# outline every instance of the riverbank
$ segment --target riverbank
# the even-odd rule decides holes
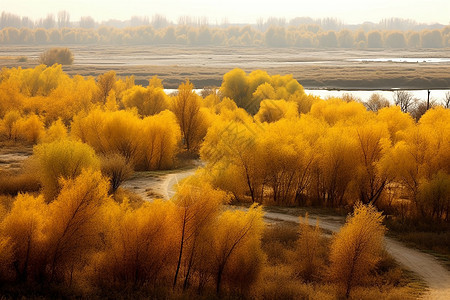
[[[266,70],[270,74],[292,74],[306,89],[339,89],[354,90],[377,89],[384,90],[396,88],[405,89],[450,89],[450,65],[448,49],[380,50],[366,49],[362,50],[278,48],[254,48],[222,47],[200,48],[190,47],[182,48],[170,46],[78,46],[70,47],[74,54],[75,60],[73,65],[62,67],[70,75],[96,76],[114,69],[119,77],[135,75],[136,84],[147,85],[150,77],[157,74],[163,81],[164,87],[169,89],[177,88],[180,83],[188,79],[198,88],[220,86],[224,74],[234,68],[240,68],[248,72],[258,69]],[[38,46],[1,46],[0,51],[0,67],[35,67],[39,56],[45,49]],[[20,62],[13,57],[26,57],[26,62]]]

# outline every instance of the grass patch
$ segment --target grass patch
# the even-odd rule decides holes
[[[386,219],[386,225],[389,229],[387,234],[392,237],[406,244],[407,246],[412,247],[432,255],[442,262],[445,267],[450,271],[450,225],[445,223],[439,224],[434,223],[426,224],[425,223],[409,221],[404,223],[399,222],[394,219]]]
[[[36,174],[25,173],[21,174],[9,174],[6,172],[0,172],[0,194],[15,196],[19,193],[31,193],[40,191],[41,186],[40,182]]]

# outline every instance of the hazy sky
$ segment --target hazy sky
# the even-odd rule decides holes
[[[79,0],[75,1],[61,0],[0,0],[0,10],[37,19],[44,17],[49,13],[55,14],[61,10],[69,11],[72,21],[77,21],[82,16],[91,16],[98,20],[118,19],[123,20],[128,19],[132,16],[151,16],[155,14],[161,14],[173,21],[177,21],[179,16],[207,17],[210,23],[221,23],[225,18],[231,23],[255,23],[259,17],[283,17],[288,20],[297,17],[307,16],[313,18],[334,17],[351,24],[367,21],[377,22],[384,18],[396,17],[415,20],[419,22],[430,23],[438,22],[444,24],[450,24],[450,0],[375,0],[371,1],[357,0],[312,0],[308,1],[296,0],[273,0],[269,1],[261,0],[197,0],[181,1],[169,0],[159,1],[123,0],[119,1],[105,0]]]

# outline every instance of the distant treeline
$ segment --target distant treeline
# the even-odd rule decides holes
[[[62,10],[55,15],[50,13],[46,17],[35,20],[25,16],[16,15],[8,12],[2,11],[0,15],[0,29],[8,27],[23,28],[21,27],[34,28],[43,28],[47,29],[56,28],[97,28],[102,26],[120,28],[142,26],[146,26],[150,25],[157,29],[175,25],[206,26],[220,27],[225,28],[231,25],[225,18],[221,23],[215,22],[210,22],[207,16],[200,17],[180,16],[175,23],[167,19],[164,15],[156,14],[152,16],[133,16],[127,20],[122,20],[112,19],[105,21],[97,21],[90,16],[82,16],[78,21],[71,20],[70,12]],[[426,29],[440,29],[446,26],[438,23],[419,23],[415,20],[399,18],[386,18],[381,20],[377,23],[371,22],[365,22],[361,24],[348,24],[337,18],[333,17],[320,18],[302,17],[298,17],[288,20],[284,18],[270,17],[265,19],[261,17],[257,19],[255,24],[232,24],[235,25],[249,25],[261,31],[264,31],[273,26],[279,26],[284,27],[306,25],[316,25],[325,30],[337,30],[348,29],[352,30],[361,29],[365,31],[376,30],[413,30],[418,31]]]
[[[20,28],[9,27],[0,30],[0,44],[16,45],[20,44],[31,45],[43,45],[47,44],[58,45],[89,44],[128,44],[151,45],[182,45],[205,46],[248,46],[322,48],[444,48],[450,46],[450,25],[440,29],[413,31],[385,30],[375,30],[367,31],[360,29],[355,30],[343,29],[338,31],[334,30],[324,30],[320,26],[314,25],[282,26],[272,26],[265,30],[260,30],[251,25],[223,27],[186,25],[169,26],[158,29],[152,25],[131,27],[121,29],[103,26],[98,28],[54,28],[48,29],[40,28],[34,29],[26,27]]]

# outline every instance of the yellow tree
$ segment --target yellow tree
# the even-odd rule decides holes
[[[382,222],[384,217],[371,205],[364,205],[360,203],[355,206],[353,214],[347,218],[346,223],[334,237],[332,243],[330,251],[330,274],[333,279],[344,288],[346,297],[348,298],[353,287],[364,281],[376,265],[381,258],[381,254],[383,247],[384,235],[386,230]]]
[[[103,126],[99,134],[99,138],[103,140],[106,147],[105,151],[102,153],[113,152],[121,154],[129,162],[135,163],[137,161],[139,154],[139,149],[141,141],[139,139],[139,135],[141,119],[134,113],[130,111],[121,111],[109,112],[103,113]]]
[[[124,157],[117,153],[108,154],[100,157],[101,169],[103,175],[109,178],[110,186],[109,193],[114,194],[120,186],[122,182],[128,179],[133,174],[133,170],[130,164]]]
[[[248,106],[249,96],[249,85],[247,75],[243,70],[236,68],[229,72],[224,75],[222,83],[220,90],[224,97],[227,97],[235,101],[238,107],[245,108]],[[255,89],[258,87],[256,85]],[[256,108],[255,112],[258,110]]]
[[[105,104],[108,96],[110,92],[114,87],[116,83],[116,74],[114,71],[110,71],[98,76],[97,79],[97,85],[99,89],[98,95],[100,101],[104,104]]]
[[[223,279],[226,278],[229,284],[249,286],[257,279],[261,268],[263,257],[260,242],[264,225],[262,209],[255,204],[246,212],[238,210],[232,211],[229,210],[222,213],[217,221],[215,229],[215,234],[212,251],[214,259],[214,276],[216,284],[216,293],[220,295]]]
[[[45,271],[50,281],[57,280],[64,280],[66,275],[71,274],[76,266],[81,264],[86,261],[87,254],[91,254],[94,249],[99,243],[101,222],[100,211],[102,204],[112,200],[108,198],[109,181],[99,171],[83,170],[77,178],[61,179],[61,191],[58,196],[48,207],[50,217],[43,231],[46,236],[45,255],[46,253],[47,265]]]
[[[17,111],[10,111],[5,114],[5,115],[1,123],[1,127],[0,128],[3,133],[6,137],[6,138],[10,140],[15,138],[17,134],[17,122],[21,117],[20,113]]]
[[[258,112],[254,118],[260,122],[274,122],[284,118],[298,118],[298,108],[297,103],[283,100],[275,100],[265,99],[260,104],[260,108]]]
[[[295,252],[297,260],[295,267],[296,271],[301,278],[308,282],[318,279],[322,276],[326,257],[326,248],[319,225],[319,220],[314,227],[310,226],[309,223],[308,214],[307,213],[303,219],[300,216],[299,235]]]
[[[261,159],[263,163],[261,167],[265,176],[264,183],[271,188],[274,203],[281,204],[293,204],[295,200],[299,200],[310,182],[313,163],[314,159],[313,150],[309,143],[305,140],[304,136],[298,134],[304,129],[296,119],[290,120],[283,119],[265,127],[258,140],[259,146],[262,150]]]
[[[356,133],[358,165],[355,181],[359,196],[361,202],[365,204],[369,203],[374,204],[381,196],[385,188],[393,178],[380,164],[380,161],[390,148],[391,144],[389,133],[385,124],[374,121],[369,121],[363,125],[355,128]]]
[[[141,129],[139,135],[139,139],[141,140],[140,151],[140,157],[138,162],[138,166],[142,167],[146,170],[163,169],[171,168],[175,161],[176,154],[178,153],[181,139],[181,132],[175,116],[172,112],[166,110],[156,115],[148,117],[142,120]]]
[[[24,99],[24,95],[20,93],[19,82],[7,79],[8,77],[9,70],[3,69],[0,73],[2,80],[0,83],[0,99],[3,99],[0,102],[0,117],[3,117],[7,112],[15,110],[21,110],[23,103]]]
[[[258,133],[262,128],[251,121],[245,113],[242,119],[240,115],[235,113],[230,116],[230,119],[222,119],[216,120],[210,128],[203,144],[200,152],[202,159],[208,162],[208,167],[219,166],[225,169],[229,166],[236,166],[240,175],[242,184],[246,184],[248,192],[253,202],[257,201],[258,197],[258,187],[262,184],[263,176],[261,176],[261,156],[258,154],[260,150],[257,143]]]
[[[427,205],[423,206],[424,202],[418,200],[419,187],[423,184],[426,186],[428,181],[432,181],[438,172],[449,174],[450,168],[448,163],[450,148],[449,144],[450,138],[448,120],[450,115],[447,109],[439,108],[429,110],[422,118],[418,125],[410,127],[397,133],[397,138],[400,139],[388,153],[383,160],[384,167],[401,183],[410,199],[419,213],[424,217],[427,217]]]
[[[98,170],[100,166],[99,161],[93,149],[88,145],[80,142],[68,140],[61,140],[50,143],[38,145],[34,147],[33,154],[40,176],[44,191],[47,201],[51,201],[58,193],[61,187],[60,182],[61,178],[67,179],[76,177],[81,173],[83,169],[91,169]]]
[[[135,107],[140,115],[145,116],[154,115],[168,108],[169,100],[162,87],[149,86],[145,88],[141,86],[134,86],[130,89],[125,91],[123,94],[122,102],[126,108],[131,108]]]
[[[318,200],[325,205],[338,206],[343,205],[346,193],[351,182],[357,166],[353,156],[357,150],[357,146],[356,142],[348,132],[346,127],[340,126],[336,126],[328,130],[327,134],[322,137],[318,140],[318,153],[315,166],[315,186]]]
[[[141,142],[139,138],[140,126],[141,119],[137,116],[136,112],[130,111],[103,111],[99,109],[95,109],[87,114],[80,114],[75,117],[71,127],[72,127],[71,133],[77,138],[93,147],[98,152],[104,154],[115,152],[120,154],[128,160],[126,161],[135,163],[138,158],[139,149]]]
[[[184,144],[188,150],[196,150],[199,146],[206,133],[208,125],[207,119],[204,113],[201,109],[201,97],[197,95],[193,89],[194,85],[187,81],[181,84],[178,89],[178,93],[172,100],[171,109],[176,116],[181,129]]]
[[[176,215],[176,224],[178,225],[179,239],[179,245],[178,260],[173,283],[173,287],[175,288],[182,263],[184,260],[185,271],[184,269],[185,276],[183,285],[183,289],[187,288],[193,267],[198,263],[198,259],[202,259],[197,255],[199,244],[204,236],[205,232],[210,233],[206,231],[215,221],[219,212],[220,204],[226,202],[226,194],[222,191],[216,190],[206,183],[198,182],[198,178],[190,178],[178,188],[177,193],[173,199],[176,205],[177,214]]]
[[[44,138],[43,136],[42,142],[47,143],[48,143],[59,140],[63,140],[67,138],[67,129],[66,127],[61,120],[62,119],[58,119],[58,120],[52,123],[45,133]]]
[[[411,127],[414,125],[414,121],[410,115],[401,111],[400,107],[396,106],[386,107],[379,110],[377,115],[377,119],[383,123],[387,124],[391,139],[394,144],[398,141],[397,133],[401,131]]]
[[[344,100],[336,98],[332,98],[330,99],[316,102],[312,105],[311,110],[309,114],[312,116],[325,121],[331,126],[333,126],[338,123],[350,125],[359,124],[363,123],[366,118],[371,118],[371,113],[366,110],[362,103],[354,102],[355,101],[345,102]]]
[[[423,180],[420,184],[418,190],[417,202],[425,216],[430,218],[439,222],[443,220],[448,222],[450,219],[450,175],[440,170],[431,180]]]
[[[44,129],[44,125],[40,118],[36,114],[32,114],[18,120],[16,124],[17,128],[17,136],[21,139],[33,144],[37,143],[45,133]]]
[[[7,237],[12,245],[13,268],[16,275],[16,279],[20,282],[26,282],[31,274],[32,277],[38,275],[36,272],[39,267],[39,263],[42,258],[42,244],[45,240],[43,229],[48,217],[48,207],[42,196],[36,197],[26,194],[19,194],[13,204],[12,209],[0,225],[2,234]]]
[[[136,209],[131,208],[127,200],[120,205],[114,202],[110,202],[103,206],[103,222],[105,237],[105,243],[100,252],[95,255],[92,262],[95,278],[98,285],[107,287],[136,288],[146,284],[155,284],[158,280],[163,282],[167,278],[173,278],[174,263],[176,263],[175,236],[174,226],[168,226],[174,222],[175,206],[172,202],[156,200],[150,203],[148,202]]]

